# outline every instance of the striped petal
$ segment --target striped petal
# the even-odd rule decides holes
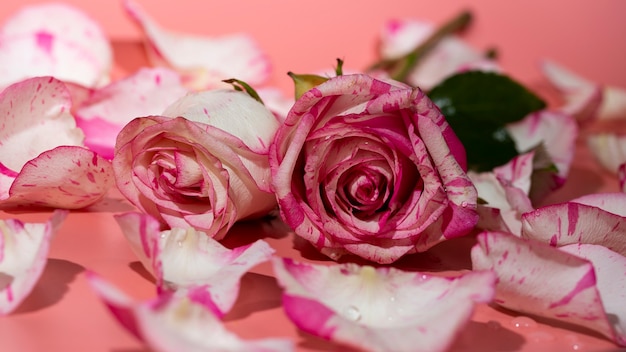
[[[127,213],[114,216],[135,253],[142,262],[145,268],[156,276],[159,291],[177,290],[194,288],[205,290],[216,310],[216,314],[222,316],[232,308],[238,295],[241,277],[251,268],[270,259],[274,251],[265,241],[260,240],[251,244],[233,249],[228,249],[204,233],[190,228],[186,229],[176,228],[160,232],[158,221],[148,215],[137,213]]]
[[[141,302],[136,302],[117,288],[94,273],[88,273],[87,277],[92,288],[109,309],[116,319],[130,332],[143,341],[152,349],[156,351],[172,352],[185,351],[193,352],[208,351],[239,352],[282,352],[293,351],[293,343],[282,339],[244,340],[227,330],[210,305],[206,305],[205,292],[196,290],[182,291],[162,295],[152,300]]]
[[[47,262],[47,258],[51,239],[67,215],[67,211],[56,210],[47,223],[24,223],[15,219],[0,220],[0,315],[7,315],[16,309],[30,293],[39,279]]]
[[[284,289],[283,306],[288,316],[301,330],[323,338],[369,351],[444,351],[451,345],[456,335],[470,319],[476,302],[488,302],[492,299],[494,280],[492,272],[473,272],[454,278],[439,277],[417,272],[407,272],[388,267],[376,268],[351,264],[344,264],[329,266],[299,263],[290,259],[275,258],[273,262],[275,275]]]

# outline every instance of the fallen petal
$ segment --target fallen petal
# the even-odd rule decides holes
[[[155,299],[144,302],[136,302],[112,285],[93,273],[89,273],[87,277],[94,291],[105,303],[118,321],[133,334],[142,340],[151,348],[158,351],[184,351],[267,352],[274,351],[279,352],[294,351],[293,342],[284,339],[243,340],[226,329],[220,320],[211,309],[204,304],[203,291],[197,292],[193,290],[161,295]]]
[[[235,77],[253,86],[263,83],[268,79],[271,72],[271,67],[266,54],[262,52],[255,40],[246,34],[234,34],[218,37],[204,37],[178,33],[164,29],[157,23],[136,3],[130,0],[125,0],[124,5],[127,12],[142,28],[147,37],[147,43],[146,47],[153,63],[158,66],[169,66],[181,73],[186,86],[199,90],[223,86],[222,80]]]
[[[569,202],[546,206],[527,213],[522,216],[522,237],[534,239],[558,247],[570,244],[596,244],[601,245],[626,256],[626,217],[603,209],[602,197],[608,210],[612,207],[623,209],[626,201],[626,193],[615,193],[613,194],[600,194],[573,200]]]
[[[573,116],[577,121],[582,122],[591,120],[597,117],[598,112],[602,103],[603,97],[602,87],[579,76],[554,62],[545,59],[539,66],[548,80],[558,89],[564,94],[565,104],[559,109],[567,114]]]
[[[25,164],[42,153],[61,145],[68,145],[72,146],[81,145],[84,137],[82,131],[76,127],[74,118],[70,112],[72,103],[69,91],[62,82],[51,77],[37,77],[13,84],[0,93],[0,113],[2,124],[0,131],[0,161],[5,169],[12,170],[16,175]]]
[[[228,249],[204,233],[190,228],[186,229],[176,228],[160,232],[158,221],[148,215],[139,213],[127,213],[114,216],[134,251],[146,268],[156,276],[160,291],[195,288],[196,287],[205,289],[216,309],[216,314],[222,316],[232,308],[238,295],[241,277],[254,266],[270,259],[274,251],[267,242],[259,240],[249,245]]]
[[[0,202],[0,207],[6,207],[30,205],[35,206],[69,209],[77,209],[86,207],[93,204],[103,198],[114,183],[113,170],[110,162],[84,147],[74,146],[61,146],[44,152],[24,166],[12,184],[9,193],[9,198],[4,201]]]
[[[600,284],[601,279],[597,277],[592,262],[536,241],[521,239],[510,234],[498,232],[484,232],[478,235],[478,243],[471,251],[474,270],[492,270],[497,274],[496,295],[495,302],[504,307],[515,311],[561,321],[585,327],[598,332],[621,344],[625,343],[622,336],[618,338],[612,323],[613,318],[607,314],[600,290],[608,287]],[[609,305],[610,309],[615,309],[614,300],[620,298],[614,297]],[[624,284],[623,279],[609,290]],[[617,266],[612,266],[613,273]],[[616,296],[623,295],[623,290]],[[622,266],[624,259],[619,261]],[[605,293],[615,296],[612,292]],[[619,307],[617,311],[624,310]],[[619,270],[624,271],[623,266]]]
[[[589,149],[599,164],[607,170],[615,174],[618,172],[618,169],[621,164],[626,163],[626,135],[608,132],[606,133],[592,133],[587,136],[587,144]]]
[[[30,77],[43,76],[53,76],[58,79],[92,87],[108,83],[112,62],[112,48],[100,25],[79,9],[67,4],[53,3],[24,6],[7,21],[0,30],[0,87],[4,87]]]
[[[444,351],[450,346],[456,335],[470,319],[475,303],[492,301],[494,278],[492,272],[472,272],[459,277],[451,278],[438,277],[416,272],[407,272],[388,267],[376,268],[351,264],[344,264],[329,266],[300,263],[284,258],[275,258],[273,262],[275,275],[285,291],[283,295],[283,306],[287,315],[300,329],[320,337],[370,351]]]
[[[188,92],[182,85],[180,77],[177,73],[164,68],[143,68],[134,74],[95,91],[86,99],[82,103],[75,111],[77,125],[85,132],[85,145],[107,159],[113,159],[116,137],[123,127],[133,119],[140,116],[159,115],[172,103]]]
[[[30,293],[39,279],[47,262],[50,240],[67,215],[67,211],[56,210],[47,223],[24,223],[15,219],[0,220],[0,315],[7,315],[16,309]]]

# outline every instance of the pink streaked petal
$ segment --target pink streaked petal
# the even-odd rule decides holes
[[[269,60],[253,38],[244,34],[234,34],[218,37],[196,36],[174,32],[163,28],[153,19],[136,3],[130,0],[125,0],[124,5],[127,12],[142,28],[148,38],[147,49],[156,65],[168,65],[181,73],[188,86],[199,90],[222,85],[222,80],[235,77],[252,85],[261,84],[267,80],[271,72],[271,66]]]
[[[607,133],[590,133],[587,137],[587,144],[589,149],[599,164],[607,170],[615,174],[616,174],[620,165],[626,162],[626,135],[615,133],[605,132]]]
[[[82,102],[75,112],[77,124],[85,133],[85,145],[108,159],[113,158],[116,137],[123,127],[133,119],[140,116],[159,115],[172,103],[189,92],[182,85],[180,77],[176,72],[163,68],[142,68],[134,74],[95,91],[86,99]]]
[[[614,340],[621,346],[626,346],[626,305],[623,303],[626,302],[626,257],[610,250],[603,246],[586,244],[573,244],[559,248],[561,250],[587,260],[593,264],[597,281],[597,285],[604,308],[615,332]]]
[[[29,77],[42,76],[53,76],[59,79],[77,83],[90,87],[101,85],[109,80],[109,72],[112,66],[112,51],[111,46],[100,25],[79,9],[68,5],[60,4],[42,4],[25,6],[11,17],[0,30],[0,77],[0,86],[5,86]]]
[[[160,351],[215,351],[248,352],[268,352],[272,351],[281,352],[293,351],[293,343],[289,341],[280,339],[244,340],[227,330],[211,309],[204,304],[202,294],[192,290],[164,294],[152,300],[141,302],[136,302],[110,283],[93,273],[89,273],[87,277],[92,288],[108,307],[114,316],[123,326],[153,349]]]
[[[478,235],[478,243],[472,250],[472,261],[474,270],[494,270],[498,277],[495,302],[502,306],[512,310],[578,325],[594,330],[614,340],[614,332],[604,308],[592,263],[586,260],[539,242],[519,238],[510,234],[498,232],[484,232]]]
[[[2,206],[15,206],[28,205],[69,209],[77,209],[86,207],[100,200],[108,191],[114,182],[112,166],[110,162],[84,147],[74,146],[61,146],[45,152],[26,164],[14,181],[9,191],[9,198],[0,204]]]
[[[579,243],[596,244],[602,245],[622,255],[626,255],[626,217],[606,211],[594,205],[581,204],[574,201],[565,203],[550,205],[522,215],[522,237],[533,239],[556,246]],[[614,195],[622,195],[621,192]],[[624,193],[622,198],[626,198]]]
[[[248,245],[230,250],[204,233],[190,228],[186,229],[176,228],[164,231],[159,231],[158,221],[147,215],[138,213],[127,213],[115,217],[134,251],[139,257],[146,268],[156,276],[160,291],[196,287],[203,287],[217,309],[217,313],[221,316],[228,312],[232,307],[238,295],[241,277],[251,268],[270,259],[274,251],[265,241],[260,240]]]
[[[51,77],[37,77],[13,84],[0,93],[0,113],[2,124],[0,131],[0,161],[4,167],[17,172],[29,161],[46,151],[61,145],[82,145],[83,137],[82,131],[76,127],[74,118],[70,112],[71,106],[71,100],[70,93],[62,82]]]
[[[494,277],[491,272],[474,272],[453,278],[438,277],[416,272],[407,272],[388,267],[378,268],[353,264],[344,264],[329,266],[300,263],[284,258],[273,259],[275,275],[285,290],[283,305],[287,315],[300,328],[307,332],[329,340],[372,351],[443,351],[450,346],[456,334],[470,319],[475,303],[492,301]]]
[[[0,220],[0,315],[6,315],[15,310],[31,292],[43,272],[47,259],[51,239],[67,215],[67,211],[55,210],[47,223],[24,223],[15,219]]]
[[[618,215],[622,217],[626,217],[626,207],[623,205],[626,204],[626,194],[617,192],[613,193],[595,193],[586,195],[572,199],[571,201],[576,203],[588,205],[597,207],[605,211]]]
[[[567,114],[572,115],[577,121],[582,122],[591,120],[597,117],[603,98],[602,87],[579,76],[556,63],[548,60],[541,61],[540,67],[548,80],[563,93],[565,99],[565,103],[560,109]]]
[[[506,128],[516,145],[516,149],[520,152],[526,152],[542,143],[545,149],[557,168],[558,174],[563,180],[567,177],[571,163],[573,159],[575,147],[575,141],[578,135],[578,129],[577,125],[570,115],[546,110],[543,110],[538,112],[531,114],[520,121],[513,124],[509,124]]]

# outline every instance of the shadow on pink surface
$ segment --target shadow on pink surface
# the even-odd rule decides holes
[[[67,260],[50,258],[48,261],[40,279],[29,296],[22,303],[13,314],[22,314],[29,313],[45,309],[61,301],[64,296],[69,290],[70,284],[75,280],[79,273],[83,272],[86,269],[82,266]]]

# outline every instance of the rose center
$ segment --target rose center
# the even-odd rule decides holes
[[[352,213],[356,215],[370,215],[383,207],[387,197],[387,178],[379,172],[363,167],[358,167],[345,173],[340,177],[339,184],[343,185],[339,190],[339,197],[343,199],[349,206],[352,210]]]

